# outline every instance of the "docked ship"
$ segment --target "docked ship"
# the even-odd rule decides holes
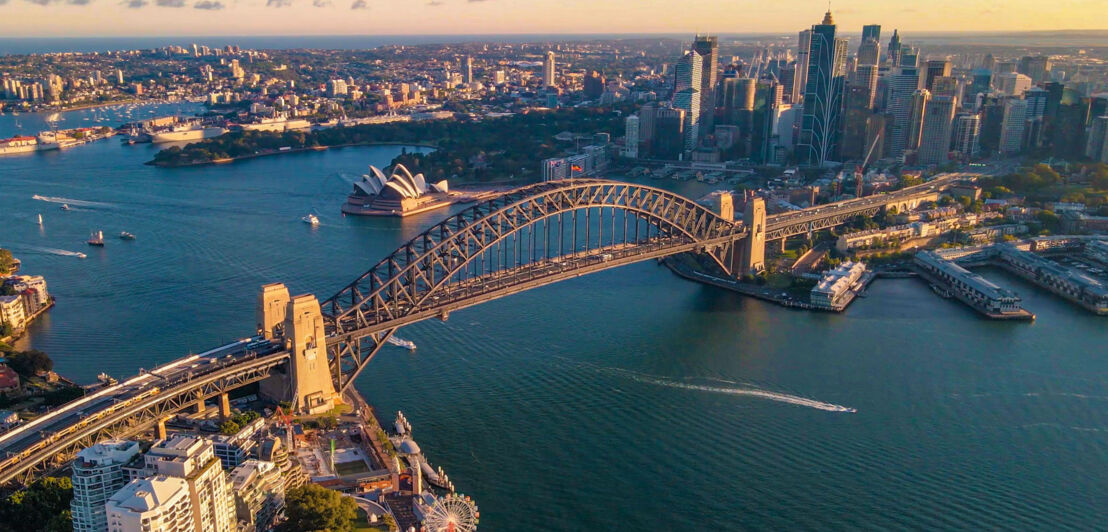
[[[211,127],[196,123],[189,123],[176,126],[164,131],[156,132],[151,134],[151,142],[155,143],[174,142],[191,141],[217,137],[228,131],[221,127]]]
[[[4,155],[24,153],[38,151],[45,148],[39,144],[37,137],[27,136],[17,136],[5,139],[0,139],[0,155]]]
[[[281,116],[277,118],[263,119],[257,123],[242,124],[241,127],[244,131],[258,131],[279,132],[299,130],[309,130],[312,124],[306,120],[300,119],[294,119],[290,120]]]

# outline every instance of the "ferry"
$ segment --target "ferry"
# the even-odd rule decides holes
[[[313,214],[308,214],[302,218],[302,221],[310,225],[315,226],[320,223],[318,218]]]
[[[123,240],[134,240],[136,239],[135,235],[125,231],[124,231],[120,233],[119,237]]]
[[[104,245],[103,234],[102,230],[92,233],[92,234],[87,242],[89,246],[103,247]]]

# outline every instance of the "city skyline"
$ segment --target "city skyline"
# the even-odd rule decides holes
[[[819,0],[806,0],[787,6],[762,2],[756,5],[725,5],[705,0],[688,1],[679,12],[660,0],[612,0],[604,2],[537,0],[526,4],[510,0],[429,0],[415,4],[387,0],[0,0],[0,30],[10,37],[74,37],[174,35],[422,35],[686,33],[778,33],[794,31],[816,22],[829,5]],[[940,1],[923,8],[867,4],[859,0],[841,0],[830,5],[841,28],[859,29],[866,24],[876,23],[910,32],[985,32],[1105,29],[1105,24],[1091,15],[1099,7],[1097,0],[1070,0],[1049,11],[1029,0],[1010,1],[1001,10],[985,0]],[[630,16],[632,12],[660,14],[654,17]]]

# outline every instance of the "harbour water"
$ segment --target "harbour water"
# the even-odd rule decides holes
[[[998,271],[987,275],[1018,291],[1039,318],[1032,324],[989,322],[913,280],[879,280],[842,315],[788,310],[683,280],[649,262],[552,285],[452,314],[448,322],[423,322],[401,330],[419,349],[386,348],[357,382],[365,398],[387,414],[401,409],[417,428],[416,439],[482,509],[482,530],[948,529],[1096,529],[1108,520],[1108,349],[1108,322]],[[143,166],[157,148],[108,140],[69,150],[0,159],[0,244],[22,258],[27,272],[45,275],[59,305],[35,326],[23,344],[50,352],[60,373],[90,383],[101,370],[120,377],[251,332],[255,292],[262,283],[279,281],[326,298],[444,213],[402,219],[342,217],[338,210],[352,182],[369,165],[386,166],[397,147],[352,148],[257,159],[227,165],[169,170]],[[108,245],[94,250],[83,243],[92,230],[104,230]],[[648,181],[699,196],[697,184]],[[315,229],[299,221],[309,211],[321,217]],[[11,130],[11,115],[0,117],[0,135]],[[116,239],[121,230],[136,234],[135,242]]]

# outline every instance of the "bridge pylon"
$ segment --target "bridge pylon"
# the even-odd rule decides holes
[[[739,276],[758,273],[765,269],[766,216],[765,201],[759,197],[752,197],[746,203],[744,211],[743,223],[749,229],[749,234],[743,242],[740,250],[738,267],[733,269],[733,274]]]
[[[291,360],[287,373],[282,376],[278,375],[262,382],[260,390],[263,396],[273,399],[291,401],[295,411],[312,414],[324,412],[331,409],[339,397],[334,388],[333,379],[328,361],[324,323],[318,300],[314,295],[306,294],[290,297],[287,288],[282,284],[264,285],[258,299],[259,306],[257,310],[259,333],[266,337],[283,343],[285,349],[289,351]]]

